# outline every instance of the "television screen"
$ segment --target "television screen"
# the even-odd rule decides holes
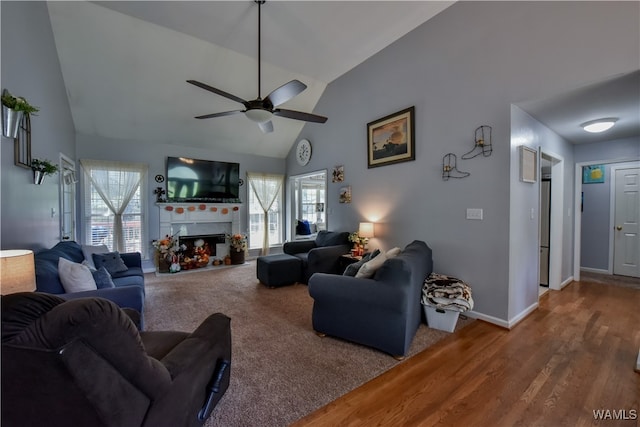
[[[178,202],[239,202],[239,163],[234,163],[215,161],[193,159],[181,157],[167,157],[167,197],[169,201]]]

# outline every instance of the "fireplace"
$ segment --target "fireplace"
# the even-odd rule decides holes
[[[178,237],[181,244],[186,238],[196,237],[194,241],[203,236],[217,236],[207,243],[210,251],[209,258],[210,262],[215,257],[221,259],[229,254],[229,248],[224,238],[225,234],[241,233],[240,210],[243,204],[219,203],[156,203],[160,210],[160,224],[159,236],[169,235]]]
[[[209,234],[207,235],[199,235],[179,236],[179,244],[182,249],[180,265],[184,269],[202,268],[210,264],[217,254],[217,245],[226,243],[226,234]]]

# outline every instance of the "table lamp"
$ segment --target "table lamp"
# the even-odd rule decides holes
[[[35,274],[34,255],[31,250],[0,250],[0,293],[3,295],[20,292],[27,292],[34,291],[36,287],[35,283]]]
[[[364,243],[363,245],[365,249],[367,245],[368,241],[369,238],[373,238],[374,236],[374,224],[370,222],[361,222],[359,225],[358,235],[359,237],[364,239]]]

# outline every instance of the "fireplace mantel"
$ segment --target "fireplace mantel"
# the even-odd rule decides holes
[[[218,223],[231,223],[231,233],[240,233],[241,222],[240,219],[240,203],[169,203],[156,203],[160,210],[160,232],[159,236],[172,235],[176,233],[174,225],[185,224]]]

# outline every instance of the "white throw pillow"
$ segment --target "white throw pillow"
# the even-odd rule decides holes
[[[362,265],[354,277],[358,278],[371,278],[387,259],[386,253],[380,253],[379,255],[367,262]]]
[[[92,290],[96,290],[97,286],[89,267],[83,264],[75,263],[64,258],[60,257],[58,264],[58,270],[61,282],[64,288],[66,293],[78,292]]]
[[[386,252],[387,259],[392,258],[400,254],[401,252],[401,248],[397,247],[395,247]]]
[[[86,245],[82,245],[82,251],[86,262],[91,269],[96,269],[92,255],[97,254],[107,253],[110,251],[106,245],[98,245],[94,246]]]
[[[356,274],[355,278],[369,278],[373,277],[376,272],[384,263],[388,259],[390,259],[398,255],[402,250],[396,246],[395,248],[391,249],[385,253],[381,253],[377,256],[364,264],[362,266]]]

